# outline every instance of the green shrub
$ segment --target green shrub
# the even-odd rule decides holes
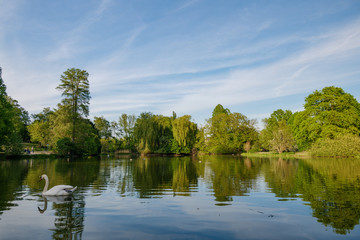
[[[355,135],[345,134],[346,135],[341,135],[333,139],[321,139],[314,143],[310,150],[312,156],[335,157],[353,157],[360,156],[360,137]]]
[[[101,148],[101,153],[114,153],[116,150],[116,140],[114,139],[106,139],[102,138],[101,140],[100,138]]]
[[[65,137],[60,139],[56,142],[56,151],[60,156],[64,156],[69,155],[74,151],[74,145],[69,137]]]
[[[77,147],[77,151],[79,152],[79,155],[95,155],[100,154],[101,150],[101,144],[99,139],[97,136],[93,136],[88,138],[81,144],[81,145]]]
[[[21,136],[17,133],[12,133],[7,136],[5,136],[5,140],[4,151],[6,155],[14,156],[22,154],[24,150],[22,144],[22,140]]]

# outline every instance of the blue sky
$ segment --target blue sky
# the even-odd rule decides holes
[[[3,78],[9,95],[17,100],[31,114],[40,112],[45,107],[55,107],[61,98],[61,92],[55,89],[63,72],[73,67],[89,71],[90,90],[92,98],[90,104],[90,117],[103,116],[111,121],[116,119],[123,113],[139,115],[143,111],[170,116],[174,110],[180,116],[189,113],[198,124],[211,116],[213,108],[219,103],[233,112],[239,112],[252,119],[261,119],[267,117],[276,109],[302,110],[304,98],[315,90],[319,90],[326,86],[339,86],[360,101],[360,1],[279,1],[183,0],[179,1],[161,0],[122,1],[118,0],[49,1],[31,0],[0,0],[0,65],[3,70]]]

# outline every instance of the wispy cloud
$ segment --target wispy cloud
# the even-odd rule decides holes
[[[185,96],[174,105],[174,109],[180,112],[195,112],[205,108],[210,109],[218,103],[222,103],[226,105],[232,105],[241,104],[252,101],[257,101],[306,92],[321,88],[327,85],[338,84],[342,81],[340,72],[343,65],[359,57],[360,49],[360,37],[359,20],[356,20],[346,26],[342,26],[334,32],[326,37],[317,38],[321,40],[311,42],[309,47],[280,61],[249,69],[239,69],[224,77],[224,79],[217,84],[201,90],[193,94]],[[360,74],[355,71],[354,74]]]
[[[82,46],[80,41],[91,26],[93,24],[101,20],[102,16],[110,4],[110,0],[102,0],[94,10],[87,14],[76,26],[76,27],[67,32],[58,42],[58,45],[55,50],[51,51],[46,57],[47,61],[54,62],[64,59],[68,59],[73,57],[81,52]]]
[[[253,59],[243,60],[242,54],[247,51],[251,54],[271,48],[268,43],[261,42],[257,45],[253,45],[252,49],[231,54],[235,56],[234,60],[222,62],[223,52],[217,59],[215,54],[209,54],[217,61],[204,67],[200,64],[195,65],[189,70],[188,66],[173,69],[169,64],[162,64],[161,60],[155,59],[150,68],[141,69],[140,73],[130,70],[120,71],[111,78],[102,76],[98,80],[98,84],[103,79],[108,79],[103,85],[109,84],[109,90],[115,86],[128,86],[133,89],[124,90],[118,97],[127,101],[116,100],[109,104],[109,97],[101,97],[97,98],[98,105],[93,106],[94,113],[98,113],[105,109],[112,112],[119,111],[141,110],[152,109],[163,114],[170,114],[172,110],[182,114],[194,114],[207,108],[209,112],[219,103],[229,106],[241,105],[245,103],[269,99],[312,91],[319,88],[341,82],[341,74],[337,72],[336,67],[341,68],[341,64],[347,60],[351,61],[358,56],[360,38],[357,20],[334,31],[308,39],[302,39],[307,42],[304,48],[293,53],[289,53],[286,57],[272,62],[248,68],[241,65],[253,64]],[[230,67],[236,63],[240,65],[232,70],[195,79],[195,74],[221,67]],[[271,39],[275,46],[281,46],[301,39],[291,36],[286,39]],[[201,62],[201,58],[205,59],[211,57],[202,55],[191,60],[195,63]],[[184,60],[184,55],[179,53],[173,57],[179,59],[179,66]],[[162,83],[155,79],[167,74],[171,75]],[[180,82],[169,81],[172,75],[182,77]],[[131,84],[135,81],[141,81],[143,89]],[[176,59],[170,59],[172,64],[176,63]],[[266,57],[255,59],[261,62]],[[328,70],[328,74],[323,73]]]
[[[358,67],[360,63],[360,19],[355,15],[342,17],[340,22],[330,19],[339,11],[336,4],[319,13],[306,6],[289,3],[279,7],[271,5],[271,11],[263,11],[256,2],[224,2],[219,5],[199,0],[191,0],[174,3],[165,1],[161,7],[153,8],[152,4],[139,6],[127,1],[112,1],[108,0],[89,2],[83,1],[73,9],[85,8],[77,15],[71,15],[73,23],[64,18],[50,23],[34,14],[27,16],[16,14],[19,9],[31,12],[31,5],[21,1],[0,1],[0,63],[4,68],[4,74],[9,93],[32,113],[39,111],[45,106],[55,107],[60,98],[60,93],[54,89],[58,84],[61,73],[69,67],[85,68],[90,74],[91,100],[91,114],[114,118],[122,113],[139,113],[143,111],[151,111],[158,114],[170,114],[175,110],[179,115],[188,114],[195,116],[211,111],[219,102],[234,111],[246,113],[246,108],[257,102],[310,92],[328,85],[339,85],[354,84],[360,75]],[[32,41],[13,30],[19,28],[22,20],[36,23],[36,32],[27,31]],[[251,111],[254,117],[265,115],[260,109]],[[317,27],[305,22],[319,19]],[[302,11],[307,14],[298,17],[292,13]],[[348,9],[348,4],[339,9]],[[292,105],[295,110],[299,105]],[[55,5],[47,4],[49,8]]]

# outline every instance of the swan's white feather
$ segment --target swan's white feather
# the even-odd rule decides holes
[[[55,186],[49,190],[45,192],[43,192],[43,195],[54,196],[67,195],[71,194],[75,191],[77,187],[74,187],[70,185],[57,185]]]
[[[48,175],[43,174],[41,177],[41,179],[45,179],[45,184],[44,189],[42,193],[42,195],[51,196],[63,196],[72,194],[77,188],[70,185],[57,185],[52,188],[49,190],[47,190],[49,184],[49,180],[47,176]]]

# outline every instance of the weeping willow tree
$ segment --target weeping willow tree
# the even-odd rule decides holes
[[[186,153],[190,153],[196,141],[196,136],[198,129],[197,130],[197,125],[193,122],[191,122],[191,116],[189,115],[185,115],[183,116],[175,119],[172,124],[173,130],[173,136],[180,148],[180,152]]]
[[[137,142],[137,146],[139,151],[146,154],[146,153],[150,153],[155,151],[158,146],[159,140],[160,135],[159,126],[156,120],[156,116],[149,112],[145,112],[140,114],[136,121],[134,131],[134,136]]]

